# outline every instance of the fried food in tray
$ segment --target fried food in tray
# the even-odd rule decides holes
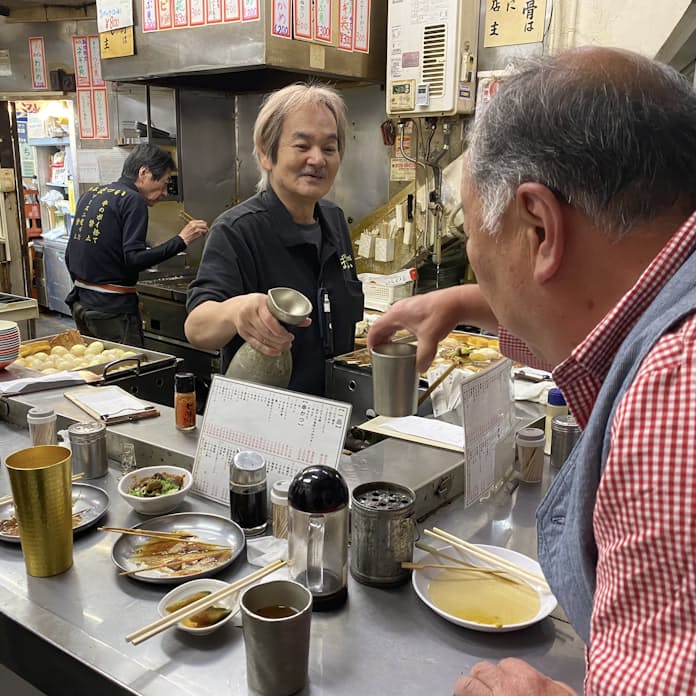
[[[455,364],[457,368],[466,368],[473,371],[479,371],[490,366],[503,357],[499,350],[499,343],[497,338],[461,332],[452,332],[438,344],[438,348],[431,366]],[[371,363],[371,358],[367,347],[335,358],[335,360],[359,367],[369,367]],[[397,338],[398,342],[416,343],[416,339],[412,336],[407,335]]]

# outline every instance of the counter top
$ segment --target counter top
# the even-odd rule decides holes
[[[124,636],[157,618],[156,604],[171,587],[118,576],[110,554],[117,536],[90,529],[75,537],[73,568],[53,578],[27,577],[19,545],[0,542],[0,661],[47,693],[143,694],[147,696],[195,694],[247,694],[242,630],[229,624],[207,637],[194,637],[172,628],[136,647],[126,642]],[[483,633],[461,628],[439,617],[418,599],[410,583],[395,589],[380,589],[362,585],[349,576],[349,601],[340,611],[312,616],[309,683],[302,694],[327,695],[449,693],[457,676],[482,659],[495,661],[514,655],[581,691],[584,671],[583,645],[560,611],[531,627],[514,633]],[[439,526],[473,542],[500,545],[535,556],[535,508],[550,479],[547,467],[544,483],[503,489],[494,496],[465,509],[460,498],[429,515],[425,526]],[[165,452],[168,446],[174,458],[192,463],[198,436],[173,430],[173,417],[111,427],[112,449],[119,436],[135,440],[142,451]],[[102,524],[130,527],[146,519],[133,511],[115,491],[119,474],[115,460],[104,478],[88,482],[107,490],[111,506]],[[28,432],[6,420],[0,422],[0,456],[29,445]],[[199,511],[228,516],[225,507],[191,494],[176,512]],[[252,570],[243,556],[215,577],[228,581],[240,578]],[[0,496],[10,490],[4,469],[0,474]],[[16,418],[22,401],[9,405]],[[48,392],[40,398],[59,401]]]

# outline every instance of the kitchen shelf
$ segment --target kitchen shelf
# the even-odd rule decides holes
[[[31,146],[55,146],[53,147],[70,146],[70,140],[68,136],[63,138],[51,138],[31,139],[27,141],[27,144]]]

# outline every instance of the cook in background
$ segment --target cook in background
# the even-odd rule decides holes
[[[464,168],[461,193],[466,222],[468,255],[479,284],[452,288],[401,301],[375,323],[367,338],[370,346],[384,342],[399,328],[408,328],[418,336],[420,370],[429,365],[437,343],[456,323],[475,324],[499,332],[503,353],[527,363],[524,345],[547,364],[584,432],[537,512],[539,560],[553,592],[588,649],[586,694],[696,694],[696,610],[694,606],[696,522],[695,416],[696,396],[696,200],[696,94],[688,81],[670,68],[629,52],[594,46],[536,60],[505,82],[474,127]],[[454,685],[456,696],[572,693],[518,659],[476,665]]]
[[[324,393],[324,359],[353,350],[355,323],[362,319],[363,299],[361,283],[357,280],[350,237],[342,209],[323,199],[334,183],[346,145],[347,116],[344,102],[335,90],[321,85],[295,84],[270,94],[259,112],[253,131],[254,152],[261,175],[256,196],[221,214],[213,223],[196,279],[189,286],[185,332],[191,345],[212,350],[223,346],[223,373],[244,340],[257,350],[273,357],[292,347],[293,369],[289,389],[319,395]],[[271,315],[266,305],[266,294],[272,287],[290,287],[304,294],[314,304],[310,321],[298,328],[286,329]]]
[[[124,162],[121,177],[113,183],[90,188],[78,201],[65,257],[74,286],[66,299],[78,329],[83,334],[115,342],[143,346],[142,328],[135,285],[140,272],[174,256],[208,231],[204,220],[192,220],[173,238],[155,247],[147,248],[148,210],[167,194],[167,186],[176,166],[169,153],[151,144],[142,144],[135,147]]]

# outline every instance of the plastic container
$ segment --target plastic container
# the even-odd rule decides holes
[[[86,479],[99,478],[105,475],[108,470],[108,461],[106,443],[106,424],[93,421],[72,424],[68,429],[72,453],[72,468],[74,473],[83,473]]]
[[[552,444],[550,464],[554,469],[560,469],[565,462],[581,434],[581,430],[575,418],[571,415],[555,416],[552,422]]]
[[[545,422],[545,437],[544,454],[550,455],[552,446],[551,441],[551,424],[554,417],[568,414],[568,407],[560,389],[554,387],[548,390],[547,402]]]
[[[288,492],[291,480],[279,480],[273,484],[270,495],[272,515],[273,536],[277,538],[288,539]]]
[[[524,482],[533,483],[541,481],[543,472],[544,456],[543,448],[544,450],[545,433],[539,428],[526,428],[519,430],[516,434],[517,461],[519,474],[519,480]]]
[[[57,440],[56,433],[56,414],[52,408],[42,407],[37,406],[30,409],[27,415],[27,419],[31,440],[33,446],[56,445]]]

